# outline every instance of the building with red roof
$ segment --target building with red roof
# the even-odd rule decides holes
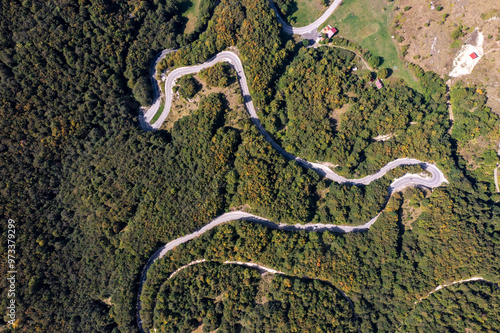
[[[338,31],[337,29],[329,25],[322,29],[321,33],[322,33],[326,34],[328,38],[330,38],[334,36]]]
[[[470,57],[473,59],[475,59],[479,56],[474,52],[470,54]]]

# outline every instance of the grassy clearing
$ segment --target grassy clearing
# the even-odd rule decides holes
[[[403,63],[399,58],[397,48],[391,37],[390,31],[394,2],[390,3],[385,0],[345,0],[335,11],[325,23],[324,26],[329,24],[338,28],[340,36],[356,42],[374,54],[383,57],[383,63],[381,67],[391,68],[394,71],[392,77],[404,79],[409,86],[416,90],[420,90],[420,85],[409,70],[405,68]]]
[[[152,119],[151,122],[151,124],[154,124],[159,118],[163,111],[165,106],[165,102],[162,100],[164,99],[162,99],[160,107],[155,115]]]
[[[290,23],[294,26],[301,27],[309,24],[313,22],[322,15],[326,8],[322,4],[321,0],[295,0],[295,4],[286,12],[291,13],[289,17]]]
[[[200,91],[189,102],[181,98],[181,99],[173,97],[171,108],[168,117],[161,127],[162,130],[170,131],[176,122],[182,118],[189,115],[197,109],[198,109],[200,103],[203,98],[213,93],[220,93],[224,94],[227,102],[228,111],[226,114],[226,125],[236,128],[239,128],[238,123],[240,119],[248,117],[243,101],[238,80],[234,80],[227,88],[210,87],[195,73],[195,78],[201,85]],[[234,71],[233,73],[234,77],[236,74]]]
[[[196,24],[201,0],[187,0],[183,1],[179,4],[179,8],[182,13],[185,22],[184,33],[188,34],[194,31]]]

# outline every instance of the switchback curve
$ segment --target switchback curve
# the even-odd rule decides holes
[[[154,130],[159,128],[166,117],[161,121],[159,122],[160,126],[152,126],[151,121],[158,111],[161,105],[161,94],[158,83],[156,79],[156,67],[161,60],[169,53],[176,50],[166,49],[159,53],[151,64],[150,72],[153,89],[153,103],[144,114],[138,117],[141,127],[145,130]],[[284,32],[291,35],[295,34],[302,35],[306,35],[310,38],[315,38],[319,37],[317,30],[328,18],[341,3],[343,0],[335,0],[322,15],[322,16],[309,25],[302,27],[292,27],[282,18],[276,6],[272,0],[269,0],[270,6],[275,12],[278,21],[282,26]]]
[[[329,168],[321,164],[306,161],[287,152],[272,139],[261,124],[250,96],[250,93],[241,61],[235,52],[223,51],[205,63],[193,66],[177,68],[168,75],[165,85],[166,100],[164,110],[155,124],[150,124],[160,105],[158,96],[155,92],[156,102],[155,100],[156,110],[152,107],[140,118],[142,129],[149,130],[159,129],[167,117],[171,107],[173,95],[173,87],[177,79],[184,75],[196,73],[205,68],[211,67],[218,62],[225,61],[229,63],[235,68],[242,91],[246,108],[253,122],[268,142],[282,155],[289,160],[293,160],[302,167],[312,169],[324,177],[336,182],[357,185],[367,185],[373,181],[382,177],[389,171],[399,166],[406,165],[414,165],[418,164],[431,173],[431,179],[420,175],[408,174],[394,181],[388,189],[389,196],[395,191],[410,185],[418,185],[430,188],[439,187],[445,180],[444,175],[435,165],[410,158],[403,158],[390,162],[374,174],[358,179],[349,179],[339,175]],[[147,272],[155,261],[177,246],[199,236],[205,232],[221,224],[234,220],[244,219],[251,222],[262,224],[274,229],[295,231],[299,230],[316,231],[323,231],[327,230],[339,233],[362,231],[367,230],[379,217],[380,213],[362,226],[343,226],[319,224],[293,225],[277,224],[258,216],[243,212],[232,212],[221,215],[197,231],[174,240],[168,243],[159,249],[150,257],[141,274],[137,307],[137,317],[139,329],[143,332],[140,316],[140,297],[143,285],[147,277]],[[310,26],[316,30],[342,1],[338,0],[333,3],[322,17],[309,26],[302,28],[293,28],[288,32],[283,24],[286,33],[306,33]],[[155,64],[161,60],[170,50],[165,50],[157,57]]]
[[[283,156],[289,160],[295,160],[300,166],[314,170],[324,177],[339,183],[348,183],[356,185],[366,185],[375,180],[381,177],[388,171],[398,166],[420,164],[434,176],[431,178],[426,178],[416,175],[402,178],[391,185],[392,190],[398,189],[408,185],[410,183],[421,185],[431,188],[439,186],[445,180],[443,174],[437,167],[432,164],[413,159],[407,158],[398,159],[387,164],[376,173],[359,179],[348,179],[339,175],[329,168],[321,164],[310,162],[295,156],[285,150],[275,142],[271,136],[266,132],[259,119],[250,96],[250,93],[242,63],[237,54],[231,51],[223,51],[208,61],[202,64],[193,66],[177,68],[168,75],[165,84],[165,90],[166,98],[164,110],[156,122],[150,125],[153,129],[158,129],[166,119],[170,111],[174,94],[173,87],[177,79],[185,75],[197,73],[203,69],[208,68],[222,61],[230,63],[235,69],[240,83],[246,108],[253,122],[268,142]],[[148,122],[154,117],[154,113],[148,111],[144,117]]]

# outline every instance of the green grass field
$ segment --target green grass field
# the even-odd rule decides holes
[[[325,8],[322,4],[321,0],[296,0],[296,6],[290,9],[291,15],[293,21],[292,25],[298,27],[307,25],[313,22],[322,15],[325,10]]]
[[[152,118],[151,123],[152,124],[154,124],[159,118],[163,111],[165,106],[165,101],[164,103],[163,97],[161,103],[160,107],[154,117]]]
[[[196,24],[201,0],[187,0],[180,3],[179,7],[182,13],[182,17],[184,18],[185,24],[184,33],[187,34],[193,32]]]
[[[404,67],[403,63],[399,58],[395,42],[391,39],[390,28],[394,4],[385,0],[344,0],[324,25],[330,24],[339,30],[339,35],[345,38],[356,42],[374,54],[383,58],[383,62],[381,68],[385,67],[390,68],[394,71],[392,76],[404,79],[409,86],[416,90],[420,90],[420,85],[409,70]]]

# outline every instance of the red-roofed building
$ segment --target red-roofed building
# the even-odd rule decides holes
[[[473,59],[475,59],[479,56],[474,52],[470,54],[470,57]]]
[[[332,27],[329,25],[322,29],[321,33],[322,33],[326,34],[328,38],[330,38],[334,36],[338,31],[337,29]]]
[[[381,89],[383,86],[383,85],[380,79],[377,78],[375,82],[377,89]]]

